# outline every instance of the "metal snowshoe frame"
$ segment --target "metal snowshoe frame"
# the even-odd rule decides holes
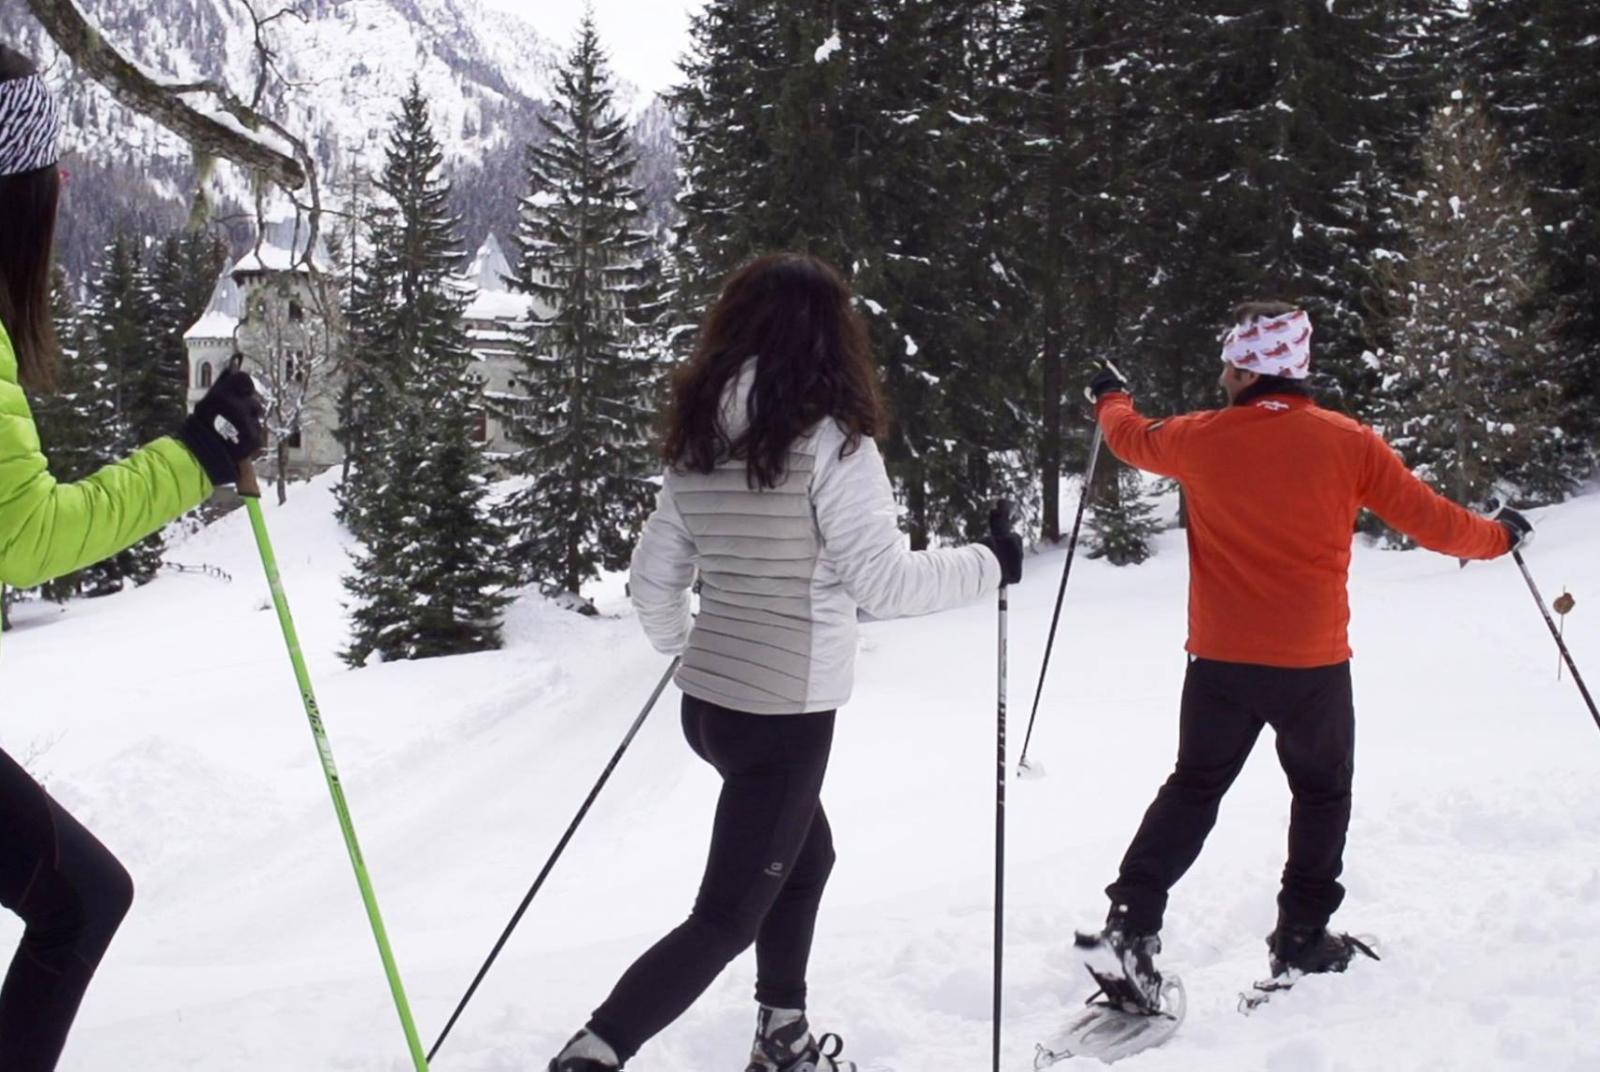
[[[1074,1057],[1094,1058],[1108,1064],[1162,1044],[1174,1035],[1185,1017],[1187,1006],[1186,992],[1180,979],[1173,975],[1166,976],[1161,985],[1161,1007],[1153,1010],[1138,999],[1119,996],[1108,989],[1098,973],[1092,973],[1102,988],[1086,1002],[1087,1007],[1070,1020],[1062,1031],[1055,1050],[1040,1043],[1036,1048],[1034,1069],[1044,1069]],[[1130,995],[1137,994],[1125,984],[1115,989]]]

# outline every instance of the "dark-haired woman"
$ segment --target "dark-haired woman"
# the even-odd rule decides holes
[[[0,371],[0,584],[26,588],[87,566],[129,546],[202,502],[217,484],[234,482],[239,462],[261,446],[258,402],[248,375],[232,372],[219,380],[174,438],[165,438],[75,484],[60,484],[50,475],[23,389],[48,389],[56,356],[50,301],[51,249],[60,182],[56,156],[60,127],[56,105],[30,61],[0,45]],[[0,1072],[46,1072],[54,1068],[87,985],[132,899],[132,881],[112,854],[0,750],[0,903],[23,918],[26,930],[0,990]]]
[[[1021,578],[1022,545],[1014,534],[976,546],[918,552],[906,549],[889,480],[874,440],[885,424],[866,329],[838,272],[815,257],[789,254],[757,259],[730,278],[704,324],[697,352],[676,377],[662,492],[632,560],[631,592],[642,626],[657,649],[681,657],[682,723],[689,746],[724,778],[707,866],[691,916],[640,958],[550,1067],[551,1072],[605,1072],[622,1067],[644,1043],[680,1016],[732,959],[756,946],[758,1019],[749,1072],[847,1072],[836,1035],[814,1039],[806,1018],[806,971],[818,906],[834,860],[831,832],[820,799],[837,709],[851,696],[858,607],[879,618],[924,614],[969,601]],[[691,618],[689,590],[699,574],[700,614]]]

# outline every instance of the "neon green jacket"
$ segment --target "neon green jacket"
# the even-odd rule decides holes
[[[122,461],[107,466],[81,482],[62,485],[49,473],[29,405],[18,382],[18,366],[10,338],[0,325],[0,583],[25,589],[98,562],[128,547],[204,501],[213,488],[194,454],[174,438],[160,438]]]

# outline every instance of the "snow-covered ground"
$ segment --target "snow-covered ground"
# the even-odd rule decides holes
[[[1238,990],[1263,973],[1289,795],[1265,741],[1228,800],[1207,852],[1174,894],[1163,961],[1188,983],[1190,1019],[1175,1041],[1124,1066],[1157,1070],[1598,1069],[1600,1058],[1600,740],[1570,681],[1555,681],[1556,654],[1515,567],[1358,548],[1353,574],[1359,747],[1343,926],[1382,937],[1386,960],[1305,984],[1248,1020],[1233,1010]],[[222,567],[234,580],[170,574],[145,589],[68,607],[24,605],[0,655],[0,740],[122,856],[138,880],[139,898],[85,1005],[63,1069],[300,1069],[398,1072],[410,1068],[242,515],[235,515],[176,548],[173,560]],[[430,1042],[665,665],[644,643],[614,579],[589,620],[526,597],[512,609],[504,652],[351,671],[340,663],[343,546],[325,482],[301,487],[269,519],[355,819],[425,1040]],[[994,608],[988,601],[934,618],[865,627],[856,697],[842,715],[826,795],[841,854],[820,925],[812,982],[814,1022],[842,1033],[864,1072],[974,1072],[988,1067],[994,752]],[[1006,1068],[1029,1069],[1034,1044],[1087,995],[1067,956],[1072,928],[1101,920],[1103,887],[1173,755],[1187,575],[1182,533],[1167,533],[1149,564],[1124,570],[1079,560],[1032,752],[1050,776],[1011,784]],[[538,1071],[639,951],[689,910],[718,782],[681,744],[670,690],[436,1063],[440,1070]],[[1541,532],[1527,559],[1551,598],[1568,585],[1580,599],[1566,636],[1595,679],[1600,669],[1600,494],[1537,514]],[[642,1072],[741,1069],[753,1019],[748,956],[633,1063]],[[1012,609],[1012,755],[1019,741],[1063,557],[1033,556]],[[20,931],[0,913],[0,950]]]

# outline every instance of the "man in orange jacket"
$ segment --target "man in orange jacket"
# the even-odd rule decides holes
[[[1188,669],[1182,698],[1177,765],[1150,807],[1107,893],[1112,903],[1104,932],[1077,936],[1082,959],[1112,999],[1158,1009],[1162,979],[1153,962],[1169,890],[1195,861],[1216,819],[1221,799],[1242,768],[1263,726],[1271,725],[1293,796],[1287,862],[1283,873],[1277,926],[1268,940],[1272,975],[1344,970],[1359,944],[1326,928],[1344,896],[1339,877],[1351,805],[1354,723],[1349,660],[1347,578],[1357,511],[1365,507],[1424,547],[1464,559],[1489,559],[1508,553],[1532,535],[1529,521],[1509,509],[1488,520],[1446,500],[1417,478],[1373,429],[1316,405],[1304,387],[1311,356],[1311,322],[1306,312],[1283,303],[1251,303],[1238,307],[1225,344],[1220,382],[1229,406],[1156,421],[1139,415],[1116,369],[1108,365],[1089,384],[1106,444],[1129,465],[1178,480],[1187,496],[1190,565]]]

